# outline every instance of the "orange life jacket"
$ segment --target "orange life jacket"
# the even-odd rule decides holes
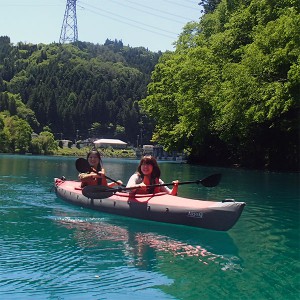
[[[151,183],[150,180],[149,181],[147,177],[146,177],[143,178],[143,182],[146,186],[147,185],[159,184],[159,178],[155,178],[155,181],[151,180]],[[160,191],[160,187],[149,187],[146,192],[143,192],[139,191],[139,193],[148,193],[150,194],[155,193],[159,193]]]
[[[102,185],[102,180],[101,178],[97,178],[89,177],[90,178],[85,178],[84,181],[81,182],[81,187],[90,186]]]
[[[91,186],[102,185],[107,186],[107,182],[105,177],[103,175],[102,178],[97,178],[89,177],[84,179],[81,183],[81,187],[83,187],[91,185]],[[97,171],[93,168],[92,167],[93,172],[97,173]]]

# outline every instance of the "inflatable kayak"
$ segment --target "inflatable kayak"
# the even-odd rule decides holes
[[[232,228],[238,220],[245,206],[245,202],[236,202],[232,199],[228,199],[219,202],[213,201],[196,200],[183,197],[169,195],[163,192],[154,194],[134,194],[124,192],[108,193],[106,198],[102,192],[101,199],[90,198],[83,195],[80,181],[72,181],[55,178],[54,183],[56,193],[58,197],[72,204],[108,213],[120,215],[135,218],[168,223],[178,224],[215,230],[226,231]]]

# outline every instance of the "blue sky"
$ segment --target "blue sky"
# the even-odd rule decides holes
[[[174,50],[172,43],[177,40],[178,35],[182,32],[183,26],[190,21],[198,21],[201,15],[201,9],[198,4],[199,0],[77,0],[77,17],[78,37],[80,41],[103,44],[107,38],[113,39],[122,40],[124,45],[129,45],[133,47],[143,46],[152,51],[159,51]],[[20,42],[37,44],[42,43],[48,44],[59,41],[67,0],[0,0],[0,36],[9,36],[13,44]]]

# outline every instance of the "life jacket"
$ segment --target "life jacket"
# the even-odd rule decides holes
[[[159,178],[151,179],[151,181],[149,181],[147,177],[144,177],[143,179],[143,183],[147,185],[159,184]],[[161,192],[160,191],[160,187],[149,187],[146,192],[143,193],[146,193],[153,194]]]
[[[107,186],[107,182],[105,177],[97,178],[90,177],[85,179],[83,179],[85,180],[81,182],[81,187],[89,186],[92,185],[90,186],[102,185]],[[93,168],[92,167],[93,172],[97,173],[97,171]]]
[[[102,178],[96,178],[90,177],[85,179],[83,179],[85,180],[81,182],[81,187],[90,186],[102,185]]]

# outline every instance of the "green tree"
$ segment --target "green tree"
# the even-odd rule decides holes
[[[59,149],[58,148],[58,143],[59,142],[55,141],[54,136],[51,132],[47,131],[42,131],[38,136],[38,137],[32,139],[31,144],[31,149],[32,153],[37,154],[53,154],[55,150]]]
[[[197,4],[203,7],[203,11],[201,12],[207,13],[211,13],[215,10],[217,6],[220,2],[220,0],[202,0]]]
[[[223,162],[228,164],[239,163],[245,166],[294,169],[299,167],[299,110],[300,70],[299,65],[300,37],[299,4],[292,0],[280,1],[262,1],[258,0],[240,1],[228,1],[222,0],[211,13],[204,15],[199,24],[188,23],[176,44],[176,51],[172,53],[164,53],[152,74],[151,82],[148,86],[148,96],[140,102],[142,109],[155,120],[154,141],[163,145],[169,150],[178,150],[182,148],[189,151],[194,159],[203,163]],[[281,157],[286,157],[283,165]]]
[[[4,129],[6,134],[9,138],[9,151],[13,152],[14,153],[23,153],[28,152],[31,140],[31,137],[32,129],[28,123],[24,120],[23,120],[16,116],[11,116],[13,117],[8,117],[4,119],[5,128]]]
[[[92,137],[96,137],[101,134],[102,126],[99,122],[94,122],[91,127],[90,130],[91,135]]]
[[[9,138],[7,134],[7,131],[5,131],[5,127],[4,118],[6,117],[0,114],[0,147],[0,152],[2,152],[4,153],[8,151],[8,148]]]

